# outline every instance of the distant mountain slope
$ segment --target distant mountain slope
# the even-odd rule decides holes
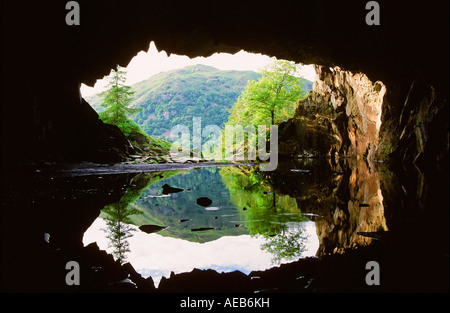
[[[171,128],[178,124],[186,125],[191,130],[193,117],[201,117],[202,127],[212,124],[222,127],[228,119],[229,112],[226,110],[231,108],[250,80],[259,80],[260,74],[250,71],[223,71],[206,65],[194,65],[180,69],[159,73],[146,80],[131,86],[135,93],[135,99],[131,102],[131,107],[142,108],[142,111],[131,117],[145,132],[152,136],[167,139]],[[102,110],[101,101],[97,94],[86,99],[98,113]],[[312,82],[306,81],[305,85],[308,91],[312,88]]]

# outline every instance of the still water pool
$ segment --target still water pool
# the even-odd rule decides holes
[[[83,244],[87,245],[93,242],[122,262],[130,262],[139,274],[145,277],[151,276],[157,286],[163,276],[169,277],[171,272],[177,273],[190,272],[195,268],[202,269],[213,269],[219,272],[228,272],[238,270],[246,274],[256,270],[263,270],[309,256],[316,256],[319,246],[315,220],[319,218],[317,214],[302,211],[298,204],[296,197],[282,194],[275,188],[271,177],[250,166],[239,167],[213,167],[145,174],[135,177],[131,187],[119,202],[107,205],[99,216],[84,234]],[[210,203],[198,203],[201,198],[211,199]]]

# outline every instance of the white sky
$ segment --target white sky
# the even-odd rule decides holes
[[[147,52],[143,51],[139,52],[130,62],[126,67],[127,73],[127,79],[126,84],[131,85],[140,81],[145,80],[156,74],[192,65],[198,64],[209,65],[221,70],[247,70],[256,71],[274,60],[266,55],[249,53],[242,50],[236,54],[220,53],[216,53],[209,57],[199,57],[191,59],[189,57],[172,54],[169,57],[165,51],[159,51],[152,41]],[[82,84],[81,91],[83,97],[89,96],[102,91],[106,84],[102,79],[97,81],[93,88]],[[314,81],[315,76],[315,72],[312,65],[303,65],[301,75],[310,81]]]

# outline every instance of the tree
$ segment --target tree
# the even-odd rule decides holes
[[[299,72],[300,66],[291,61],[281,60],[276,60],[261,70],[262,77],[257,81],[249,81],[246,88],[230,111],[230,116],[227,124],[254,125],[274,125],[292,116],[300,99],[305,96],[306,92],[303,88],[302,80],[299,76]]]
[[[136,176],[134,179],[134,185],[130,186],[118,202],[106,205],[101,212],[106,224],[107,228],[102,230],[106,232],[106,236],[109,241],[108,246],[113,249],[112,254],[123,264],[127,257],[126,254],[130,251],[128,239],[132,237],[135,229],[131,226],[132,222],[129,216],[134,215],[141,215],[144,213],[136,208],[131,204],[140,197],[142,193],[150,184],[152,175],[146,176]]]
[[[116,70],[112,69],[110,75],[106,78],[108,82],[107,90],[100,94],[104,98],[101,105],[105,107],[105,111],[101,112],[99,115],[103,122],[118,126],[127,137],[132,131],[141,132],[138,125],[128,118],[127,115],[134,114],[140,111],[140,109],[130,108],[128,106],[133,99],[133,95],[134,93],[129,86],[125,86],[126,76],[126,71],[124,71],[122,67],[118,66]]]
[[[305,216],[301,214],[301,210],[298,206],[296,198],[291,196],[282,194],[276,187],[275,183],[268,173],[258,171],[256,168],[239,167],[235,168],[220,168],[220,174],[223,182],[230,193],[230,201],[237,207],[245,207],[246,211],[239,211],[245,221],[245,226],[248,230],[251,236],[261,236],[267,241],[261,245],[261,249],[266,251],[273,255],[272,263],[278,265],[284,260],[294,261],[299,258],[306,247],[304,243],[307,237],[303,232],[300,223],[306,220]]]
[[[107,228],[102,230],[106,232],[109,240],[108,246],[114,249],[112,253],[121,264],[126,260],[126,254],[130,252],[128,239],[133,236],[132,232],[136,231],[130,225],[129,215],[138,214],[142,212],[128,207],[128,204],[120,202],[112,204],[105,207],[102,211],[106,216],[105,220],[106,222]]]
[[[272,264],[277,265],[281,264],[282,260],[291,261],[295,261],[300,258],[302,253],[304,252],[306,248],[304,244],[307,239],[307,237],[302,231],[300,226],[294,224],[295,226],[288,227],[287,225],[283,225],[283,228],[281,233],[274,236],[264,236],[267,241],[261,246],[262,249],[268,252],[273,255]]]

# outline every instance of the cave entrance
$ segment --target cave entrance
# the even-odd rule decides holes
[[[194,117],[201,117],[203,125],[216,125],[221,129],[227,121],[233,106],[246,87],[249,81],[258,81],[261,77],[261,70],[276,60],[266,55],[250,53],[242,50],[234,54],[224,53],[216,53],[208,57],[202,57],[190,58],[186,56],[172,54],[168,55],[165,51],[158,51],[155,43],[151,41],[148,51],[140,51],[122,71],[126,72],[123,84],[129,86],[134,93],[128,106],[141,111],[129,116],[147,135],[161,139],[172,141],[170,137],[170,131],[173,126],[181,124],[186,125],[191,131]],[[105,76],[92,87],[81,84],[81,94],[99,114],[106,109],[101,105],[104,99],[104,92],[107,87],[107,80]],[[295,75],[302,76],[305,93],[312,89],[312,85],[315,78],[315,71],[313,65],[298,65],[298,69]]]
[[[299,100],[304,109],[299,111],[300,125],[290,121],[281,121],[283,141],[280,153],[290,157],[295,150],[299,159],[280,162],[275,171],[265,173],[253,165],[211,167],[178,171],[167,171],[134,177],[121,201],[107,205],[85,233],[83,241],[86,246],[94,242],[123,262],[129,261],[143,277],[152,277],[154,284],[165,290],[177,290],[166,280],[171,276],[199,269],[229,273],[237,271],[256,278],[258,271],[264,271],[281,264],[295,262],[308,256],[320,256],[343,252],[358,245],[365,246],[373,242],[370,233],[387,230],[378,178],[364,162],[342,163],[335,158],[329,159],[330,151],[337,152],[340,147],[325,141],[334,134],[323,134],[321,128],[324,124],[330,133],[335,131],[331,125],[336,114],[345,112],[347,94],[333,93],[323,85],[324,95],[307,96]],[[144,130],[150,135],[164,139],[169,118],[174,117],[177,123],[185,123],[198,114],[206,125],[224,125],[218,118],[220,107],[224,113],[229,113],[249,81],[257,81],[260,77],[256,71],[273,60],[267,56],[251,54],[244,51],[234,54],[215,54],[208,58],[191,58],[158,52],[153,42],[147,52],[140,52],[127,66],[128,73],[142,81],[129,84],[138,92],[136,105],[141,104],[151,108],[146,113],[134,115],[136,122],[153,128]],[[303,67],[311,88],[318,69],[323,76],[341,75],[340,68],[324,69],[310,65]],[[347,188],[351,181],[356,183],[350,190],[365,190],[349,199],[337,191]],[[347,229],[336,238],[334,215]],[[363,225],[353,223],[347,215],[364,214]],[[313,135],[301,130],[308,121],[319,126],[318,132],[310,125]],[[98,99],[85,93],[91,91],[83,86],[86,99],[95,107]],[[306,288],[311,278],[304,278],[295,283]],[[294,136],[306,137],[297,150]],[[317,155],[311,155],[309,150],[299,155],[301,148],[312,149]],[[350,203],[351,211],[335,203]],[[315,149],[323,143],[330,145],[323,150]],[[211,117],[205,117],[209,110],[215,110]],[[365,219],[372,221],[370,227],[364,224]],[[202,206],[200,199],[208,199],[206,204]],[[149,74],[144,68],[151,68],[154,72]],[[356,235],[356,230],[369,236]],[[366,81],[358,76],[360,85]],[[372,203],[365,203],[369,197]]]

